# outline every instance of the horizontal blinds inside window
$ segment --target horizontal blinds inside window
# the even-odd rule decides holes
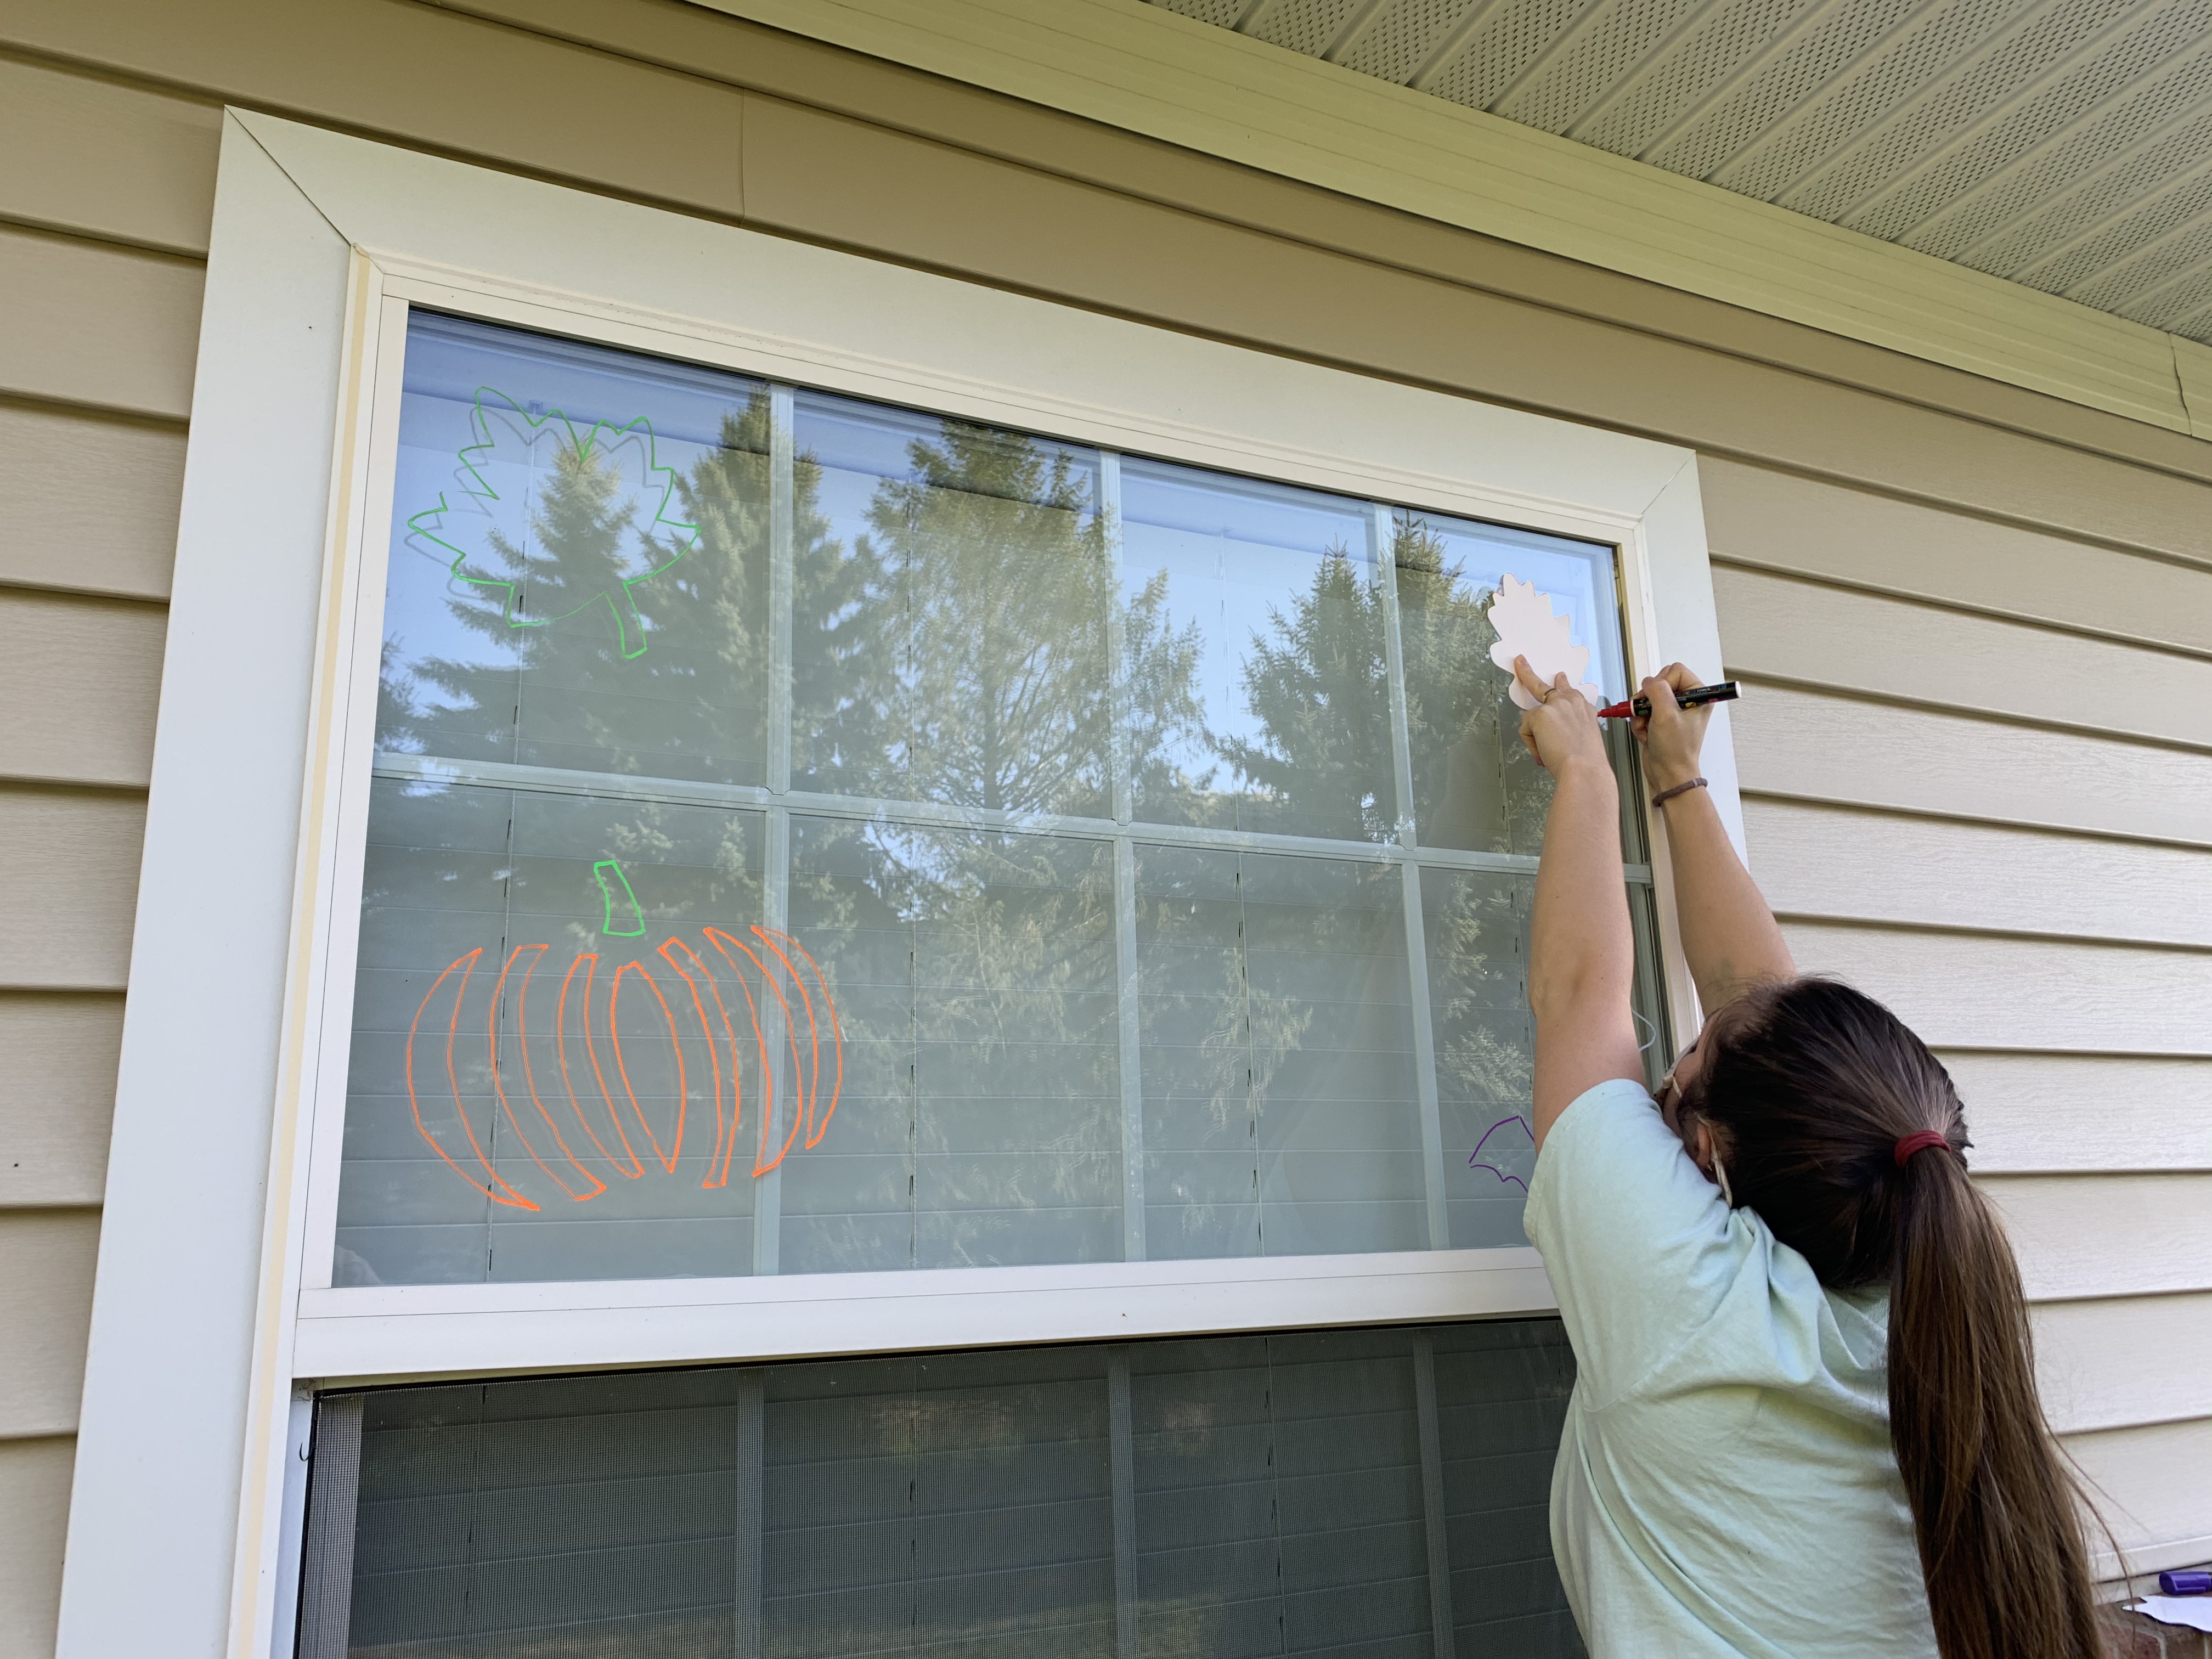
[[[1547,1546],[1546,1495],[1573,1367],[1556,1321],[1428,1328],[1306,1333],[395,1389],[323,1402],[361,1412],[357,1508],[340,1522],[319,1511],[307,1548],[309,1573],[351,1579],[349,1652],[401,1659],[750,1653],[793,1659],[881,1654],[1127,1656],[1579,1654]],[[1422,1365],[1433,1373],[1433,1408],[1423,1407]]]

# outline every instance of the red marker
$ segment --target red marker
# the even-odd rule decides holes
[[[1739,696],[1737,684],[1732,681],[1723,681],[1711,684],[1691,688],[1674,693],[1678,707],[1692,708],[1714,702],[1736,700]],[[1648,715],[1650,711],[1650,700],[1639,695],[1630,700],[1601,708],[1597,712],[1600,718],[1626,718],[1634,715]]]

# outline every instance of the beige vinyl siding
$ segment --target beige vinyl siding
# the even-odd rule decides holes
[[[1754,679],[1745,700],[1730,711],[1740,769],[1755,794],[2121,838],[2152,840],[2212,850],[2212,755],[2126,743],[2023,724],[1806,690]]]
[[[143,787],[149,781],[167,615],[160,604],[0,589],[0,706],[10,709],[10,719],[0,727],[0,776]]]
[[[2039,1307],[2035,1319],[2038,1365],[2045,1400],[2053,1422],[2062,1431],[2076,1432],[2212,1418],[2212,1293],[2055,1302]],[[2103,1358],[2114,1352],[2128,1353],[2132,1364],[2123,1371]]]
[[[101,1201],[108,1148],[108,1133],[121,1037],[122,1003],[118,994],[0,992],[0,1108],[7,1153],[0,1160],[0,1226],[19,1207],[95,1206]]]
[[[1943,1050],[1975,1115],[1976,1161],[2010,1218],[2033,1291],[2054,1414],[2138,1539],[2212,1555],[2212,1407],[2201,1362],[2212,1332],[2212,733],[2193,712],[2212,684],[2212,446],[1291,183],[691,8],[567,0],[329,0],[307,16],[276,0],[15,0],[1,29],[0,125],[16,162],[0,180],[0,701],[18,714],[0,734],[0,1131],[26,1167],[0,1170],[0,1242],[55,1263],[47,1298],[20,1310],[40,1358],[0,1371],[0,1652],[47,1651],[58,1577],[74,1395],[54,1356],[82,1341],[130,930],[198,312],[218,104],[228,100],[1237,341],[1697,447],[1729,668],[1747,683],[1734,718],[1753,858],[1808,966],[1843,971],[1895,1001]]]
[[[1997,615],[2023,622],[2051,623],[2072,631],[2212,656],[2212,568],[2177,568],[2172,562],[1954,512],[1932,517],[1926,506],[1709,454],[1700,459],[1708,534],[1717,559],[1925,602],[1963,614]]]
[[[0,868],[0,913],[10,920],[0,934],[0,994],[9,989],[121,991],[125,985],[144,819],[143,793],[24,787],[0,782],[0,842],[9,852]]]
[[[2204,1470],[2212,1468],[2212,1417],[2188,1422],[2118,1429],[2069,1436],[2067,1447],[2090,1483],[2093,1498],[2124,1550],[2140,1537],[2171,1540],[2175,1558],[2200,1562],[2212,1559],[2212,1528],[2206,1525]]]
[[[1977,1170],[1996,1174],[2151,1168],[2212,1170],[2212,1060],[2148,1059],[2125,1054],[2067,1055],[2033,1052],[1949,1052],[1942,1055],[1971,1112],[1975,1143],[1971,1160]]]
[[[1745,804],[1747,837],[1759,848],[1759,880],[1771,905],[1785,918],[1813,917],[2212,948],[2212,858],[2190,848],[1755,797]],[[2003,869],[2010,879],[1997,884],[1980,878],[1989,869]]]
[[[209,104],[0,58],[0,137],[12,160],[0,186],[0,1325],[9,1335],[0,1349],[0,1652],[33,1656],[51,1652],[93,1280],[152,740],[197,333],[201,263],[211,204],[219,112]]]
[[[185,436],[181,425],[123,421],[53,408],[0,404],[0,571],[10,584],[150,599],[166,599],[169,589],[182,481]]]
[[[9,295],[10,327],[0,333],[0,392],[176,418],[188,413],[204,266],[198,261],[59,234],[0,227],[0,289]]]
[[[0,1328],[10,1333],[8,1343],[0,1348],[0,1439],[53,1437],[74,1431],[82,1387],[98,1228],[98,1212],[87,1208],[14,1210],[0,1213],[0,1256],[9,1267],[0,1279]]]
[[[52,1653],[74,1448],[72,1436],[0,1441],[0,1653],[33,1656]]]
[[[1727,647],[1743,674],[1952,712],[2187,745],[2201,755],[2212,755],[2204,710],[2212,705],[2212,656],[2150,650],[2042,624],[2033,626],[1748,569],[1722,567],[1713,573],[1717,605],[1730,626]],[[2212,574],[2163,567],[2173,608],[2212,611]]]
[[[38,166],[14,167],[5,185],[7,216],[16,221],[186,255],[205,256],[222,120],[218,108],[207,103],[91,77],[57,76],[43,67],[0,58],[0,154],[38,157]]]

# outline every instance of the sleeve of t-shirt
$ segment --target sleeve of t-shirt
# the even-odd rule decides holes
[[[1601,1407],[1630,1391],[1689,1341],[1718,1310],[1744,1251],[1718,1190],[1694,1164],[1640,1084],[1618,1079],[1596,1085],[1572,1102],[1548,1132],[1530,1182],[1525,1225],[1544,1261],[1592,1407]]]

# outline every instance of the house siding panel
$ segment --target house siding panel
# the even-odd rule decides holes
[[[79,1208],[0,1211],[0,1259],[8,1262],[8,1273],[0,1275],[0,1328],[10,1334],[0,1352],[0,1442],[73,1433],[82,1387],[99,1224],[97,1211]]]
[[[109,79],[0,58],[0,152],[11,159],[0,180],[0,218],[185,254],[205,255],[222,119],[219,105],[124,85]]]
[[[53,1652],[74,1445],[70,1437],[0,1442],[0,1652],[35,1656]]]
[[[195,261],[71,237],[0,227],[0,291],[8,296],[9,326],[0,333],[0,392],[178,419],[189,410],[204,267]]]
[[[0,1070],[0,1142],[8,1151],[0,1162],[0,1224],[15,1207],[97,1206],[103,1192],[121,1032],[122,1001],[115,994],[0,992],[0,1051],[8,1062]]]
[[[0,121],[46,161],[1,186],[0,289],[13,324],[0,348],[0,614],[57,657],[52,672],[0,689],[26,715],[0,744],[0,840],[14,849],[1,896],[0,1038],[23,1060],[0,1109],[36,1167],[0,1188],[0,1224],[55,1252],[57,1284],[89,1262],[99,1191],[161,647],[157,611],[53,598],[57,590],[156,600],[167,592],[196,328],[198,268],[213,173],[212,106],[227,100],[1328,362],[1698,447],[1729,666],[1747,682],[1734,717],[1753,854],[1807,966],[1844,972],[1895,1002],[1944,1051],[1977,1117],[1977,1163],[2012,1222],[2038,1307],[2055,1413],[2136,1541],[2212,1554],[2212,1506],[2187,1470],[2212,1456],[2212,1410],[2191,1356],[2212,1340],[2211,1215],[2211,941],[2190,907],[2212,854],[2212,744],[2181,715],[2212,654],[2212,447],[1394,213],[693,9],[538,0],[333,0],[308,22],[273,0],[220,0],[185,12],[147,0],[21,0],[0,26],[0,45],[77,64],[0,59]],[[52,1357],[82,1341],[82,1307],[59,1294],[16,1315],[38,1326],[39,1383],[0,1387],[0,1419],[40,1437],[0,1440],[0,1647],[50,1651],[70,1444],[42,1400],[68,1390]],[[2139,678],[2146,694],[2104,723],[2081,718],[2079,685]]]
[[[118,420],[48,407],[0,404],[0,584],[157,599],[167,598],[173,566],[185,445],[183,426]]]
[[[143,787],[149,780],[167,613],[161,605],[70,595],[32,592],[0,586],[0,705],[10,712],[0,730],[0,776]]]

